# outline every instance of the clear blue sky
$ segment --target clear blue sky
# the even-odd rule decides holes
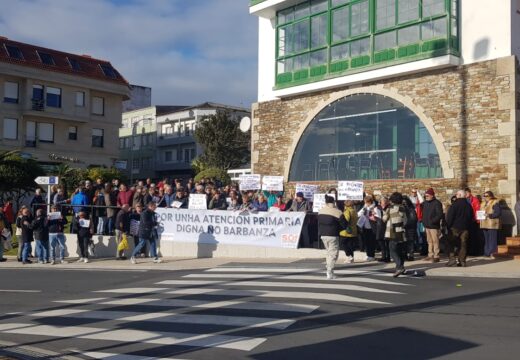
[[[110,61],[130,83],[152,87],[152,104],[169,105],[184,104],[188,105],[209,101],[249,107],[256,100],[257,86],[257,18],[248,14],[249,0],[0,0],[0,35],[14,40],[79,54],[86,54]]]

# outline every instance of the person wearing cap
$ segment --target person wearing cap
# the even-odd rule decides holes
[[[425,193],[425,201],[421,204],[422,220],[426,232],[428,247],[428,256],[425,260],[433,262],[440,262],[440,254],[439,241],[441,229],[441,221],[444,217],[442,204],[435,196],[434,188],[429,188]]]
[[[304,196],[303,192],[297,192],[294,200],[292,203],[292,205],[288,211],[293,212],[308,212],[310,209],[310,205],[308,201],[304,198]]]
[[[328,280],[337,278],[333,271],[338,257],[339,249],[339,235],[342,230],[347,228],[348,224],[342,212],[335,207],[335,198],[331,196],[325,195],[325,206],[320,209],[318,213],[318,223],[319,235],[324,245],[327,252],[326,257],[326,276]]]

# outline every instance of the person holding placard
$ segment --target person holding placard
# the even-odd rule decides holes
[[[183,187],[179,186],[176,189],[176,191],[173,203],[172,202],[172,206],[173,208],[182,209],[187,209],[189,204],[188,203],[188,199],[185,193],[185,191]]]
[[[377,207],[371,194],[364,197],[364,206],[358,213],[359,218],[358,225],[361,228],[363,241],[366,249],[366,261],[375,261],[376,235],[379,223],[381,223],[382,214],[380,208]]]
[[[78,245],[80,250],[80,257],[77,262],[89,263],[89,256],[88,247],[91,239],[94,232],[94,222],[87,218],[87,212],[80,211],[77,218],[74,218],[73,223],[74,232],[77,234],[78,241]]]
[[[484,256],[493,259],[493,254],[497,253],[498,247],[497,243],[498,239],[498,231],[500,228],[500,223],[501,209],[498,200],[494,195],[492,191],[486,191],[484,194],[484,219],[480,223],[480,228],[483,229],[485,241],[484,248]]]
[[[268,211],[268,206],[267,201],[264,195],[263,194],[259,194],[257,200],[254,201],[252,206],[252,210],[260,212],[263,212]]]
[[[51,206],[51,211],[48,222],[49,232],[49,241],[50,245],[49,252],[49,256],[52,266],[57,262],[64,264],[68,262],[65,260],[66,240],[64,233],[64,228],[67,223],[67,219],[62,214],[58,212],[59,208],[55,205]],[[59,256],[60,257],[56,258],[56,247],[59,246]],[[52,216],[52,214],[57,214],[61,216]]]

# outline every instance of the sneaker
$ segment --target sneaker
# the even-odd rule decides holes
[[[88,258],[84,258],[84,263],[88,263],[89,261],[89,259]]]
[[[448,267],[452,267],[456,265],[457,265],[457,261],[455,259],[451,259],[447,262],[446,266]]]
[[[432,263],[436,263],[440,262],[440,258],[433,258]]]
[[[434,258],[429,256],[423,259],[425,261],[432,261],[433,259]]]
[[[6,262],[7,260],[7,258],[0,258],[0,262]]]
[[[42,260],[38,260],[38,264],[43,264],[46,263]]]
[[[52,265],[55,265],[55,260],[53,260],[49,263]]]
[[[374,259],[376,258],[367,256],[366,259],[367,262],[371,262],[376,260]]]
[[[65,260],[61,260],[60,263],[63,264],[68,264],[68,261]]]
[[[30,260],[25,260],[27,261],[22,261],[23,264],[32,264],[32,261]]]
[[[84,261],[84,259],[85,258],[81,257],[76,261],[79,263]]]
[[[401,275],[405,273],[405,269],[403,268],[404,269],[400,269],[396,271],[393,275],[394,278],[396,278]]]
[[[133,255],[130,259],[130,260],[132,264],[136,264],[137,263],[135,258]]]
[[[155,258],[154,258],[153,262],[156,263],[162,263],[162,259],[161,259],[157,257]]]
[[[351,256],[347,256],[346,261],[345,259],[345,263],[352,263],[354,262],[354,258]]]
[[[328,271],[326,275],[327,279],[332,280],[332,279],[336,279],[337,277],[331,270],[330,272]]]

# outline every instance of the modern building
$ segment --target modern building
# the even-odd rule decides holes
[[[170,176],[182,178],[188,178],[193,175],[191,165],[192,161],[202,153],[202,148],[197,144],[193,135],[199,123],[209,116],[214,115],[219,111],[227,113],[231,118],[237,122],[237,126],[242,118],[246,116],[250,116],[250,111],[244,108],[209,102],[198,105],[187,107],[178,111],[158,116],[157,121],[157,144],[156,173],[157,177]]]
[[[511,0],[267,0],[252,0],[249,12],[259,18],[259,69],[258,102],[253,105],[252,128],[252,172],[268,175],[283,175],[292,184],[299,182],[315,182],[325,187],[334,185],[339,180],[363,180],[368,191],[409,191],[413,186],[422,189],[432,186],[443,201],[455,189],[468,185],[478,194],[488,189],[514,203],[519,187],[519,129],[517,118],[520,102],[517,85],[519,70],[517,57],[520,53],[520,2]]]
[[[117,140],[122,111],[122,102],[129,98],[129,87],[127,82],[121,75],[108,61],[95,59],[87,55],[77,55],[10,40],[0,36],[0,119],[3,123],[0,127],[0,150],[19,150],[23,156],[33,158],[46,167],[51,168],[58,163],[65,163],[76,167],[99,166],[113,166],[119,155]]]
[[[187,106],[151,106],[123,113],[122,118],[121,127],[119,130],[119,163],[122,170],[126,172],[129,179],[156,178],[155,172],[157,136],[157,117],[177,111]]]
[[[130,98],[123,102],[123,113],[144,108],[151,107],[152,99],[152,90],[150,87],[146,87],[137,85],[130,85]]]

